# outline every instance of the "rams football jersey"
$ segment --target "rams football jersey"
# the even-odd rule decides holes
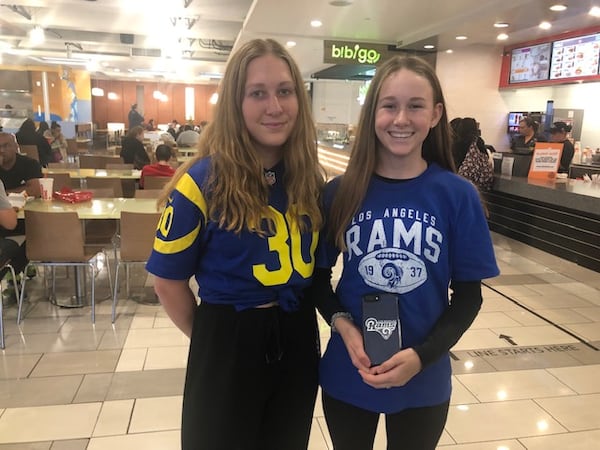
[[[283,181],[285,176],[282,162],[268,172],[273,183],[270,187],[269,205],[274,221],[273,232],[262,236],[245,229],[239,234],[223,229],[207,217],[207,203],[209,196],[204,190],[211,168],[210,158],[199,160],[182,176],[169,198],[159,224],[152,252],[146,267],[150,273],[166,279],[185,280],[194,275],[199,285],[198,295],[203,302],[235,305],[238,310],[253,307],[273,301],[278,301],[284,310],[297,310],[300,291],[310,283],[314,267],[318,233],[310,231],[301,232],[298,225],[288,213],[288,204]],[[309,224],[310,218],[302,216]]]

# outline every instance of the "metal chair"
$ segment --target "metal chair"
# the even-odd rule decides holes
[[[76,170],[80,168],[79,167],[77,163],[73,162],[49,162],[48,165],[48,169],[72,170]]]
[[[112,285],[108,258],[104,250],[92,250],[84,244],[82,225],[76,212],[57,212],[25,210],[26,248],[27,257],[29,261],[28,265],[49,266],[47,267],[71,266],[89,269],[91,281],[91,321],[95,324],[95,279],[98,272],[96,261],[98,254],[102,253],[105,259],[109,285],[112,292]],[[20,324],[26,283],[26,277],[23,277],[18,303],[17,324]],[[52,285],[52,298],[55,298],[55,280],[53,276]]]
[[[107,163],[106,165],[106,169],[108,170],[127,171],[131,172],[133,170],[134,166],[133,164],[121,163]]]
[[[20,153],[24,154],[30,158],[34,159],[39,162],[39,154],[38,147],[35,145],[29,145],[23,144],[25,145],[19,145]]]
[[[115,322],[119,274],[120,265],[125,265],[126,271],[126,294],[128,298],[130,294],[129,275],[129,265],[134,264],[144,264],[147,260],[151,252],[156,232],[158,222],[161,216],[160,212],[153,213],[121,212],[120,219],[120,255],[116,262],[115,279],[112,308],[112,322]]]
[[[47,174],[46,177],[54,179],[53,186],[53,191],[60,191],[63,187],[72,188],[71,178],[69,173],[65,172],[66,173],[57,173]]]
[[[14,269],[9,260],[3,264],[0,268],[0,270],[8,269],[12,276],[12,281],[15,293],[15,295],[19,295],[19,291],[16,274]],[[3,302],[0,294],[0,349],[4,349],[5,347],[4,325],[3,318]],[[2,285],[2,280],[0,278],[0,293],[3,291]]]
[[[113,189],[113,197],[123,197],[123,190],[121,178],[115,177],[87,177],[85,180],[85,184],[87,188],[94,189]]]
[[[159,176],[144,176],[144,189],[162,189],[171,179],[171,177]]]
[[[84,168],[97,169],[106,169],[107,164],[123,163],[123,159],[121,157],[117,157],[109,155],[85,154],[79,154],[79,167],[83,169]]]
[[[152,198],[157,199],[161,193],[163,189],[137,189],[134,194],[134,198]]]

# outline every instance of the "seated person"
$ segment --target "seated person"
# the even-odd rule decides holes
[[[185,125],[182,132],[177,136],[176,142],[178,147],[194,147],[197,145],[200,135],[198,132],[194,131],[192,125]]]
[[[123,138],[121,143],[122,147],[120,154],[125,164],[133,164],[134,168],[138,170],[142,169],[143,165],[150,164],[150,158],[149,158],[143,143],[144,135],[144,128],[141,126],[135,126],[130,129],[126,136]]]
[[[0,135],[0,181],[2,181],[7,192],[19,192],[26,191],[29,196],[40,197],[40,191],[38,179],[43,177],[41,167],[39,162],[24,155],[18,154],[18,145],[14,135],[2,132]]]
[[[24,236],[6,237],[12,234],[11,231],[15,229],[17,225],[17,213],[10,203],[3,185],[0,181],[0,280],[4,277],[9,270],[3,266],[9,262],[13,267],[16,274],[21,273],[27,264],[26,253],[24,242]],[[6,291],[8,294],[10,302],[16,301],[16,293],[10,284]]]
[[[52,162],[52,150],[50,145],[47,140],[43,137],[43,133],[37,133],[35,126],[35,124],[31,118],[26,118],[15,135],[19,145],[35,145],[37,146],[39,161],[43,167],[47,167],[48,162]],[[43,128],[48,128],[47,122],[43,122]]]
[[[151,176],[172,177],[176,170],[169,164],[172,155],[172,151],[171,147],[165,144],[161,144],[156,147],[155,154],[157,162],[153,164],[146,165],[142,169],[139,185],[142,190],[144,187],[144,177]]]
[[[560,121],[554,123],[550,130],[550,141],[553,142],[563,143],[563,148],[561,156],[561,159],[558,171],[560,173],[568,173],[570,164],[571,164],[574,154],[574,147],[571,141],[567,138],[567,134],[571,131],[572,127],[564,122]]]

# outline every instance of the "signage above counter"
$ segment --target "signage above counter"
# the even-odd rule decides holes
[[[577,82],[594,81],[600,81],[600,27],[593,27],[536,40],[515,45],[504,49],[499,88],[509,88],[543,86]]]

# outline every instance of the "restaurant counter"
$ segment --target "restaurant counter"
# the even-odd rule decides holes
[[[596,271],[600,272],[600,184],[571,179],[555,181],[551,180],[530,180],[524,177],[512,177],[496,175],[492,191],[483,193],[489,212],[489,225],[491,230],[528,244]]]

